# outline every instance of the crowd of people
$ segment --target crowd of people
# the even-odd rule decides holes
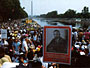
[[[43,36],[43,31],[40,26],[41,25],[39,25],[35,22],[32,24],[21,23],[19,20],[16,20],[11,23],[9,21],[8,23],[4,23],[0,24],[1,25],[0,29],[6,29],[7,31],[7,38],[2,38],[0,33],[0,51],[3,47],[4,51],[4,53],[8,55],[9,56],[10,56],[12,62],[14,62],[24,64],[25,67],[30,61],[31,64],[31,61],[35,61],[40,62],[40,60],[41,62],[40,57],[42,57],[42,45],[43,47],[42,43],[43,44],[42,40],[43,40],[42,36],[43,38],[42,34]],[[3,56],[1,58],[5,56],[3,54]],[[39,65],[42,66],[42,65],[43,64]],[[36,28],[37,27],[39,28]]]
[[[7,61],[12,62],[19,63],[23,65],[24,66],[29,66],[28,68],[30,67],[31,68],[35,66],[35,63],[37,67],[35,68],[48,68],[47,65],[48,67],[48,63],[44,64],[46,63],[43,63],[42,58],[43,60],[43,47],[42,49],[43,45],[43,28],[41,28],[41,26],[34,22],[34,24],[31,24],[23,23],[19,20],[16,20],[14,21],[11,22],[11,21],[7,23],[7,21],[5,24],[5,22],[1,24],[0,25],[0,29],[6,29],[7,31],[7,37],[6,39],[1,38],[1,32],[0,35],[0,67],[4,65],[2,64]],[[90,55],[90,30],[85,28],[81,28],[75,29],[77,28],[72,28],[72,50],[71,48],[72,56],[72,60],[71,58],[72,64],[71,64],[72,66],[75,65],[79,66],[81,64],[78,64],[80,60],[81,56],[84,56],[84,60],[87,56],[89,59]],[[6,58],[2,60],[2,58],[6,56],[7,57],[5,54],[7,54],[9,59],[6,59]],[[19,68],[20,64],[19,66],[16,67]],[[39,28],[36,28],[37,27]]]
[[[86,28],[73,28],[72,31],[72,51],[71,49],[72,53],[72,63],[73,61],[72,65],[76,66],[74,65],[79,66],[83,67],[82,66],[88,67],[89,66],[90,68],[90,65],[87,63],[90,62],[90,29]]]
[[[78,29],[73,29],[72,36],[72,50],[75,49],[79,52],[80,52],[80,55],[83,55],[90,56],[89,52],[90,54],[90,30],[89,29],[85,29],[84,27],[84,29],[80,28]]]

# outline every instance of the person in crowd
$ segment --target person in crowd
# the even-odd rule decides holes
[[[20,48],[20,44],[21,44],[18,39],[15,39],[14,43],[13,41],[12,47],[14,54],[17,54],[18,56]]]
[[[81,30],[83,29],[79,30],[78,35],[78,41],[79,39],[81,43],[82,42],[83,34],[83,30]]]
[[[21,41],[22,42],[22,46],[21,49],[24,54],[25,52],[25,58],[27,58],[28,50],[28,46],[26,40],[25,41],[26,37],[24,35]]]
[[[8,46],[8,50],[12,49],[13,40],[11,35],[10,38],[7,40],[9,45]]]
[[[87,47],[87,48],[89,51],[88,55],[90,56],[90,40],[89,43]]]
[[[27,36],[26,39],[25,39],[27,43],[28,47],[29,48],[33,43],[30,38],[29,40]]]
[[[86,45],[88,43],[84,40],[82,40],[82,45]]]
[[[2,63],[8,62],[12,62],[10,56],[5,54],[5,52],[4,48],[0,47],[0,67],[4,64]]]
[[[85,41],[90,39],[90,33],[88,29],[83,35],[86,37],[84,37]]]
[[[35,53],[34,55],[33,48],[29,48],[28,55],[27,56],[29,60],[33,60]]]
[[[74,44],[77,39],[78,41],[78,33],[76,28],[73,34],[74,38]]]
[[[4,39],[0,39],[0,47],[4,48]]]
[[[37,35],[37,45],[41,45],[41,37],[40,33],[38,34]]]
[[[35,46],[36,48],[37,46],[37,35],[35,31],[33,37],[33,42]]]
[[[80,45],[83,44],[79,41],[81,40],[76,40],[75,45],[78,45],[76,44]]]
[[[25,59],[25,57],[23,53],[21,55],[20,53],[19,59],[20,65],[21,63],[25,65],[23,66],[27,66],[28,63]]]

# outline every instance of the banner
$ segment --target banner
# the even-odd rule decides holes
[[[26,20],[27,25],[28,23],[32,23],[32,20]]]
[[[7,39],[7,29],[1,29],[1,38],[3,39]]]

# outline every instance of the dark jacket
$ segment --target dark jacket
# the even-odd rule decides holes
[[[67,53],[67,46],[68,48],[67,43],[66,41],[68,41],[63,39],[64,38],[59,37],[58,41],[56,41],[56,38],[52,39],[50,43],[47,47],[47,52],[62,53]]]

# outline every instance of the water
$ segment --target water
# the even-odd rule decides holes
[[[64,26],[64,24],[59,22],[52,22],[53,20],[53,18],[33,18],[34,22],[35,21],[40,25],[42,26],[40,27],[49,26],[53,26],[51,25],[58,26]],[[80,23],[76,23],[74,27],[79,28],[82,26]],[[59,20],[58,17],[57,20]]]
[[[41,24],[41,27],[54,25],[55,26],[56,25],[61,26],[65,25],[59,22],[50,22],[54,19],[50,19],[40,18],[33,18],[34,22],[35,20],[40,26]]]
[[[76,22],[75,27],[80,28],[82,25],[79,23],[77,23]]]

